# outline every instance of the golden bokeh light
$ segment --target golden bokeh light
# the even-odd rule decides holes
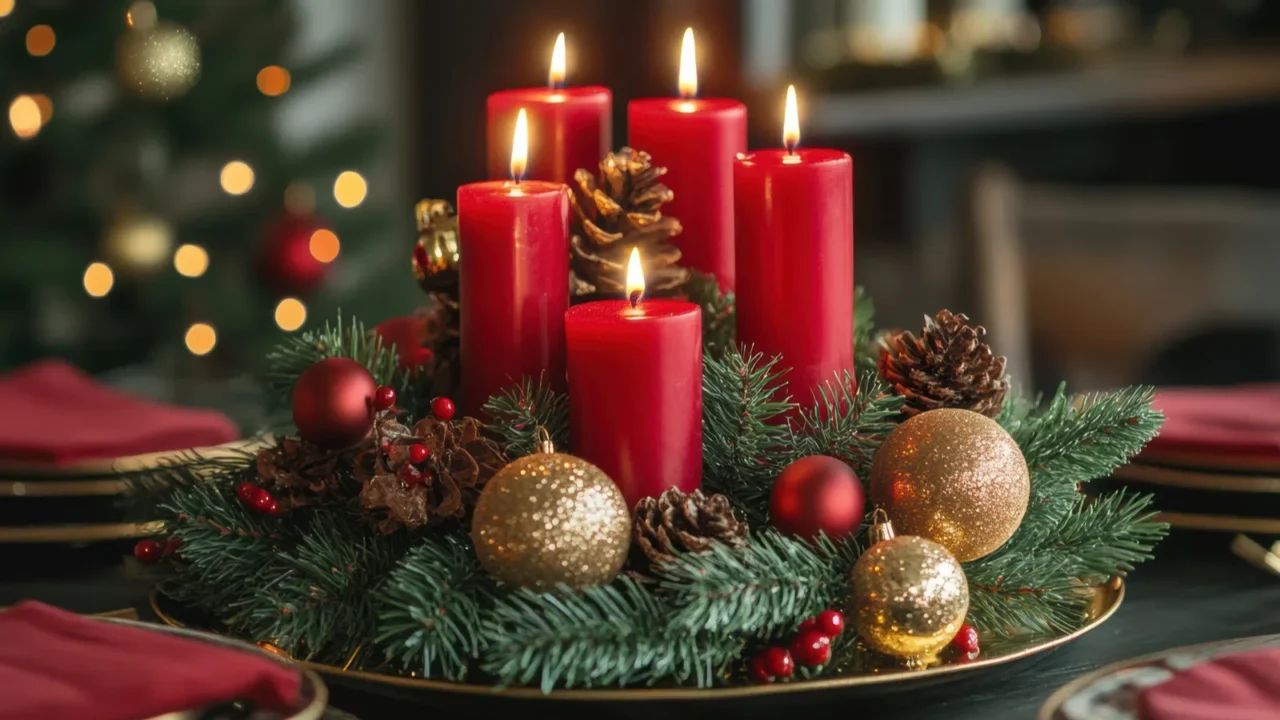
[[[291,85],[291,75],[285,68],[275,65],[271,65],[260,70],[256,78],[257,88],[266,96],[279,96],[288,91]]]
[[[291,297],[286,297],[279,302],[275,308],[274,317],[276,324],[284,331],[291,332],[300,328],[305,322],[307,314],[305,306],[299,299]]]
[[[129,27],[136,30],[145,30],[153,28],[157,21],[157,11],[155,5],[151,2],[144,0],[131,4],[126,14],[126,22]]]
[[[8,16],[13,11],[15,3],[14,0],[0,0],[0,18]]]
[[[185,344],[187,348],[193,355],[200,356],[206,355],[213,350],[217,342],[217,337],[215,329],[207,323],[195,323],[189,327],[185,335]]]
[[[220,183],[223,190],[232,195],[241,195],[248,192],[252,188],[255,178],[254,172],[248,164],[242,161],[236,160],[227,163],[222,169],[220,175]]]
[[[25,41],[27,50],[30,55],[38,57],[48,55],[54,48],[56,41],[54,30],[48,25],[42,24],[34,26],[27,32]]]
[[[200,277],[207,271],[209,263],[209,256],[206,250],[201,246],[192,244],[184,244],[177,249],[174,256],[174,266],[178,273],[186,277],[193,278]]]
[[[355,171],[350,170],[339,173],[334,184],[334,196],[339,205],[345,208],[353,208],[361,204],[366,198],[368,189],[366,180],[361,174]]]
[[[54,109],[52,100],[47,95],[41,94],[36,94],[31,96],[38,106],[40,113],[42,125],[48,123],[52,118]]]
[[[39,105],[35,99],[28,95],[19,95],[11,104],[9,108],[9,122],[15,134],[20,138],[24,139],[34,137],[39,131],[42,125],[42,115]]]
[[[100,262],[93,262],[86,268],[83,278],[83,284],[86,291],[91,297],[100,298],[108,294],[114,285],[114,274],[107,264]]]
[[[338,257],[340,250],[340,244],[339,239],[333,231],[324,228],[316,230],[309,238],[309,250],[314,259],[322,263],[330,263]]]

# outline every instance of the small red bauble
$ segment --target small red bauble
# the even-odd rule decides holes
[[[838,611],[832,610],[825,610],[816,617],[816,629],[831,638],[839,636],[843,631],[845,624],[845,620],[843,614]]]
[[[397,471],[397,475],[406,486],[412,488],[422,482],[423,478],[422,473],[410,464],[405,464]]]
[[[322,227],[314,218],[290,213],[285,213],[267,226],[257,261],[258,274],[263,285],[277,295],[310,295],[321,285],[328,273],[330,265],[315,258],[311,251],[311,236]]]
[[[257,496],[262,489],[250,482],[246,481],[242,481],[236,485],[236,494],[239,500],[246,505],[252,505]]]
[[[764,669],[775,679],[787,679],[793,674],[794,662],[790,653],[786,648],[778,647],[771,647],[762,654]]]
[[[135,545],[134,550],[135,558],[141,563],[150,565],[159,562],[162,556],[162,548],[160,544],[153,539],[148,538],[140,541]]]
[[[784,469],[775,482],[770,495],[770,522],[785,534],[812,541],[822,531],[829,539],[838,540],[853,534],[860,526],[864,517],[865,497],[864,489],[852,469],[842,461],[828,456],[814,455],[797,460]]]
[[[181,537],[174,536],[169,538],[164,549],[164,555],[167,557],[174,556],[182,546],[184,542]]]
[[[394,346],[399,361],[399,369],[413,372],[430,362],[433,356],[431,349],[423,346],[428,340],[431,334],[430,317],[422,314],[414,314],[388,319],[374,327],[374,332],[382,339],[384,347]]]
[[[397,394],[393,388],[386,386],[378,386],[375,391],[374,398],[374,408],[378,411],[384,411],[390,409],[395,405]]]
[[[414,444],[409,447],[408,452],[409,461],[414,464],[420,464],[426,461],[430,456],[430,450],[426,445],[420,444]]]
[[[772,683],[774,679],[770,674],[765,666],[765,656],[762,654],[753,658],[749,664],[749,673],[752,681],[757,684],[768,684]]]
[[[276,500],[269,492],[264,489],[259,489],[257,496],[253,499],[252,504],[253,509],[264,514],[271,514],[272,509],[276,504]]]
[[[971,656],[979,652],[979,636],[974,625],[967,623],[961,625],[956,635],[951,642],[952,647],[959,651],[962,655]]]
[[[302,438],[316,445],[331,449],[345,448],[362,440],[371,430],[374,419],[374,398],[377,386],[370,372],[362,365],[348,358],[335,357],[321,360],[305,370],[300,376],[294,387],[292,397],[292,413],[294,422]]]
[[[456,410],[454,402],[448,398],[444,397],[438,397],[432,400],[431,407],[432,415],[438,420],[445,422],[449,421],[454,417]]]
[[[800,632],[791,644],[790,653],[796,663],[806,666],[816,666],[824,664],[830,660],[830,638],[817,629]]]

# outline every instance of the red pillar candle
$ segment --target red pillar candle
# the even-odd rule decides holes
[[[822,385],[839,381],[844,372],[854,369],[853,327],[854,269],[852,160],[848,154],[831,149],[795,149],[799,136],[793,89],[788,89],[785,140],[788,149],[754,151],[734,161],[735,215],[739,231],[737,253],[737,341],[769,356],[782,355],[781,365],[790,369],[786,377],[792,399],[806,406],[814,402],[814,391]]]
[[[701,486],[702,460],[702,352],[700,307],[687,301],[659,299],[640,300],[643,286],[637,251],[633,252],[628,274],[629,299],[591,302],[572,307],[565,316],[567,342],[572,451],[598,466],[617,483],[630,507],[643,497],[656,496],[671,486],[689,492]],[[638,279],[640,291],[630,290]]]
[[[612,96],[609,88],[598,86],[563,88],[565,73],[564,34],[560,33],[553,52],[548,87],[506,90],[490,94],[487,101],[488,170],[490,179],[504,179],[508,177],[507,139],[511,137],[518,110],[527,110],[531,143],[535,151],[529,161],[526,174],[528,178],[570,184],[576,169],[583,168],[595,173],[600,161],[612,148]]]
[[[735,221],[733,207],[733,159],[747,148],[747,107],[734,99],[696,99],[697,84],[692,31],[686,30],[681,57],[680,98],[636,99],[628,104],[629,146],[650,153],[656,165],[668,168],[662,181],[674,191],[674,198],[664,209],[664,213],[678,219],[684,231],[674,239],[683,254],[682,264],[715,276],[723,289],[732,290],[735,286]]]
[[[461,186],[457,192],[460,249],[459,290],[462,379],[461,408],[464,414],[478,415],[485,400],[524,377],[544,378],[553,388],[564,389],[565,358],[564,313],[568,306],[568,189],[561,183],[521,180],[527,145],[523,117],[517,123],[511,163],[512,180],[474,183]]]

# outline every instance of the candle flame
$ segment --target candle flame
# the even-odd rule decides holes
[[[637,305],[645,290],[645,283],[638,248],[633,248],[628,264],[625,286],[626,292],[633,308]]]
[[[695,45],[692,27],[686,29],[683,37],[679,73],[679,87],[680,97],[684,99],[696,98],[698,89]]]
[[[566,73],[566,64],[565,35],[561,31],[556,39],[551,59],[548,82],[549,86],[554,89],[562,87],[565,81]]]
[[[783,142],[789,153],[793,153],[799,142],[800,136],[796,96],[794,85],[789,85],[786,94],[783,130]]]
[[[522,180],[526,171],[528,152],[528,131],[526,110],[521,107],[517,117],[513,139],[510,169],[512,179],[518,183]]]

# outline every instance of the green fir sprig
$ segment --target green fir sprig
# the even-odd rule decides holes
[[[539,427],[548,432],[557,451],[569,452],[569,409],[567,396],[553,389],[542,378],[537,381],[527,377],[497,395],[492,397],[484,404],[484,410],[491,419],[488,428],[491,433],[497,435],[509,457],[516,458],[531,454],[537,450]]]
[[[380,336],[366,329],[365,325],[354,316],[345,325],[340,311],[334,324],[327,321],[323,327],[307,330],[280,343],[266,355],[266,367],[262,374],[262,381],[267,398],[274,408],[288,407],[295,383],[302,372],[321,360],[334,357],[350,358],[369,369],[376,383],[396,389],[402,407],[414,397],[411,377],[399,369],[399,358],[393,345],[384,345]]]
[[[722,291],[714,275],[705,274],[693,269],[684,287],[685,293],[689,300],[700,306],[702,323],[702,339],[704,355],[719,359],[733,345],[736,328],[735,294],[731,291],[727,292]]]

